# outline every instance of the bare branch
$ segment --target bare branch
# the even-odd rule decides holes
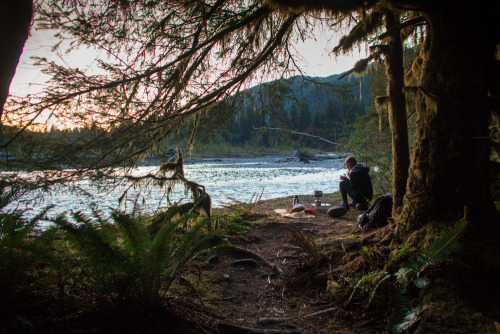
[[[342,144],[334,142],[324,138],[310,134],[307,133],[290,130],[280,128],[266,127],[267,126],[261,127],[255,127],[254,125],[253,129],[256,130],[268,130],[283,131],[288,132],[294,134],[302,135],[316,139],[337,146],[339,145],[342,146]]]

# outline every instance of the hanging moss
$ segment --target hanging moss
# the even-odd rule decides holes
[[[382,131],[388,126],[389,122],[388,118],[389,112],[388,114],[389,102],[389,96],[377,96],[375,99],[376,110],[379,116],[379,130]]]

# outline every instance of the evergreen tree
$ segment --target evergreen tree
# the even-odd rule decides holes
[[[290,112],[290,119],[291,125],[290,123],[290,128],[294,129],[298,129],[299,123],[297,107],[295,103],[291,105]]]
[[[301,103],[298,112],[298,127],[299,131],[303,132],[311,123],[312,119],[311,112],[307,103]]]

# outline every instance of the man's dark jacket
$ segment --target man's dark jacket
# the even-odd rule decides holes
[[[356,164],[352,169],[349,175],[351,191],[354,196],[352,197],[359,201],[364,198],[369,201],[371,201],[373,196],[373,189],[371,179],[368,173],[370,168],[360,164]]]

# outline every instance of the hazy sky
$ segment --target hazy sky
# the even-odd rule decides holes
[[[324,77],[344,72],[352,68],[355,62],[362,58],[366,57],[366,53],[364,49],[357,51],[353,51],[351,55],[338,57],[336,58],[330,53],[338,40],[337,36],[327,36],[323,33],[318,33],[315,40],[310,39],[303,43],[296,44],[298,52],[302,55],[303,61],[299,63],[304,74],[310,76]],[[52,46],[57,42],[52,36],[54,32],[46,32],[34,31],[26,43],[14,79],[11,84],[10,91],[12,94],[22,95],[28,92],[35,92],[40,90],[40,86],[48,77],[40,73],[40,69],[30,65],[34,62],[30,57],[34,56],[45,57],[48,59],[57,59],[57,53],[51,50]],[[83,68],[95,58],[95,53],[87,51],[78,51],[76,55],[64,58],[69,64],[78,67]],[[30,83],[35,84],[30,87]]]

